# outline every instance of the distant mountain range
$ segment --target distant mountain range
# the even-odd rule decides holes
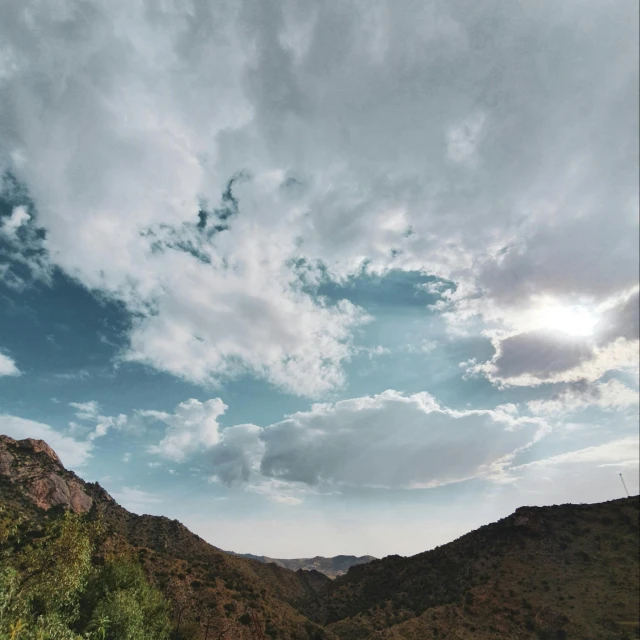
[[[237,556],[258,561],[264,563],[273,563],[279,566],[295,571],[302,569],[308,571],[314,570],[324,574],[332,579],[347,573],[350,567],[370,562],[377,559],[370,555],[363,556],[358,556],[340,555],[333,557],[316,556],[312,558],[284,559],[273,558],[266,556],[262,556],[250,554],[237,554],[233,552],[228,552]]]
[[[105,552],[116,547],[137,558],[151,580],[172,603],[172,612],[183,637],[195,640],[415,640],[467,639],[490,640],[620,640],[638,637],[639,623],[640,564],[638,555],[640,503],[637,496],[600,504],[518,508],[514,514],[470,533],[453,542],[412,557],[393,556],[354,565],[363,558],[316,558],[287,561],[244,557],[222,551],[198,537],[176,520],[130,513],[115,502],[97,483],[87,483],[63,467],[56,454],[43,441],[0,437],[0,515],[25,531],[37,531],[42,522],[58,517],[66,510],[101,518],[105,527]],[[283,562],[310,567],[318,562],[318,568],[290,570]],[[331,580],[319,570],[348,572]]]

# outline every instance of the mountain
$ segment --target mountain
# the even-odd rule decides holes
[[[43,441],[30,439],[17,440],[0,435],[0,505],[19,517],[27,518],[36,524],[64,509],[87,514],[91,517],[100,515],[109,533],[109,545],[125,549],[137,557],[154,584],[160,588],[172,603],[174,619],[198,628],[210,625],[210,637],[243,640],[254,639],[256,632],[253,616],[255,611],[260,630],[266,637],[290,640],[333,640],[335,636],[301,614],[293,605],[313,598],[331,580],[319,572],[293,571],[274,565],[237,557],[219,550],[191,532],[178,521],[162,517],[132,514],[122,507],[97,483],[86,483],[72,472],[65,469],[55,452]]]
[[[330,557],[316,556],[312,558],[282,559],[250,554],[236,554],[233,552],[228,552],[241,557],[256,560],[263,563],[273,563],[279,566],[295,571],[302,569],[308,571],[315,570],[333,579],[339,576],[347,573],[350,567],[370,562],[376,558],[368,555],[362,556],[339,555],[334,557]]]
[[[352,568],[346,576],[336,579],[305,609],[305,613],[343,640],[370,639],[393,639],[420,640],[440,638],[524,639],[529,638],[590,640],[638,637],[640,631],[638,611],[640,602],[639,501],[636,497],[599,504],[520,508],[508,517],[472,532],[451,543],[412,557],[391,556]]]
[[[600,504],[521,508],[508,517],[470,533],[453,542],[412,557],[392,556],[349,567],[346,574],[331,580],[318,570],[292,570],[275,562],[268,563],[227,553],[207,543],[178,522],[163,517],[134,515],[120,506],[98,484],[85,482],[63,467],[56,454],[42,440],[16,440],[0,435],[0,507],[17,518],[28,519],[34,527],[66,510],[102,518],[110,547],[122,548],[138,558],[150,579],[171,601],[175,624],[191,631],[193,639],[244,640],[259,638],[290,640],[424,640],[436,639],[523,640],[622,640],[640,636],[638,613],[640,581],[639,532],[640,503],[637,496]]]

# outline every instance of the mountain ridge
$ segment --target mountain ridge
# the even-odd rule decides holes
[[[255,611],[267,636],[293,640],[334,640],[334,636],[296,610],[292,604],[311,597],[330,580],[318,572],[293,572],[284,568],[232,556],[209,544],[177,521],[162,516],[136,515],[123,508],[97,483],[87,483],[65,468],[50,447],[42,441],[30,439],[17,440],[0,434],[0,504],[37,523],[49,517],[50,513],[67,509],[76,513],[100,516],[110,535],[110,544],[124,548],[137,557],[154,584],[159,587],[173,604],[174,618],[191,620],[198,627],[205,617],[213,617],[219,628],[216,633],[224,631],[236,640],[248,640],[254,637],[248,616]]]
[[[174,618],[198,640],[204,638],[204,620],[220,640],[266,638],[289,640],[423,640],[453,638],[488,640],[622,640],[640,636],[638,609],[640,586],[640,564],[638,560],[640,503],[637,496],[598,504],[519,508],[509,516],[468,533],[450,543],[408,558],[394,555],[353,566],[333,580],[318,571],[290,570],[282,566],[226,553],[189,531],[183,524],[165,517],[133,514],[122,507],[97,483],[88,483],[64,468],[56,454],[43,441],[13,439],[0,435],[0,505],[37,524],[66,510],[101,517],[109,532],[109,545],[125,548],[139,560],[149,577],[171,602]]]
[[[345,555],[339,555],[330,557],[320,556],[316,556],[309,558],[275,558],[268,556],[246,553],[242,554],[231,551],[226,552],[241,557],[256,560],[265,564],[273,563],[279,566],[295,571],[299,569],[306,570],[316,570],[326,575],[331,578],[335,578],[341,575],[345,575],[351,567],[361,564],[365,564],[378,558],[368,555],[361,556]]]

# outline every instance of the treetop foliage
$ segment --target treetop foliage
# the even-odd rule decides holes
[[[101,523],[86,516],[67,513],[42,525],[29,527],[6,510],[0,510],[0,637],[12,640],[168,640],[170,631],[168,605],[159,591],[150,584],[136,559],[123,554],[111,553],[107,557],[95,555],[102,531]]]

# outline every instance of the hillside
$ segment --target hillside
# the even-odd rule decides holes
[[[335,578],[339,576],[347,573],[350,567],[370,562],[376,558],[372,556],[358,556],[342,555],[331,557],[316,556],[312,558],[282,559],[250,554],[236,554],[233,552],[228,552],[241,557],[256,560],[265,564],[273,563],[279,566],[295,571],[302,569],[308,571],[315,570],[331,578]]]
[[[564,638],[589,639],[638,637],[639,575],[639,501],[637,496],[601,504],[519,508],[513,515],[472,532],[451,543],[409,558],[393,556],[352,568],[346,576],[337,579],[305,610],[309,615],[344,640],[367,638],[421,640],[431,638]]]
[[[135,515],[122,508],[97,484],[87,483],[63,467],[57,455],[44,442],[30,439],[17,441],[0,435],[0,505],[17,516],[25,517],[36,524],[61,509],[87,513],[91,516],[101,515],[109,533],[109,544],[126,548],[136,554],[151,579],[173,603],[173,617],[184,628],[192,626],[199,638],[208,623],[211,637],[245,640],[257,637],[252,614],[256,613],[260,629],[267,637],[291,640],[317,640],[335,638],[297,611],[292,604],[311,598],[330,580],[318,572],[295,572],[276,566],[232,556],[210,545],[178,522],[162,517]]]
[[[106,528],[105,547],[125,549],[138,558],[151,580],[170,600],[174,624],[181,628],[181,638],[229,640],[268,638],[287,640],[328,640],[529,639],[621,640],[639,637],[638,611],[640,582],[638,497],[599,504],[520,508],[511,516],[467,534],[454,542],[409,558],[393,556],[350,567],[346,574],[331,580],[320,571],[291,570],[274,562],[266,563],[220,551],[172,519],[135,515],[122,508],[97,484],[87,483],[63,467],[55,453],[42,440],[14,440],[0,435],[0,507],[16,521],[24,520],[33,531],[66,509],[102,520]]]

